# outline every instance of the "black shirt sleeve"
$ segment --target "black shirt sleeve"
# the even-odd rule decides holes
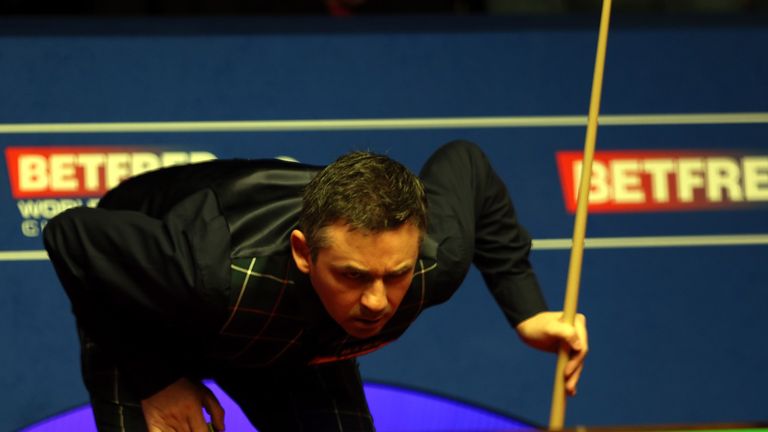
[[[475,249],[473,261],[481,273],[489,289],[510,323],[514,326],[538,313],[547,309],[539,284],[529,259],[532,242],[530,235],[518,221],[513,205],[505,186],[492,170],[486,173],[489,177],[483,200],[482,214],[475,227]]]
[[[220,213],[215,196],[210,190],[203,190],[182,200],[160,220],[137,211],[79,208],[66,211],[50,221],[44,231],[45,246],[70,300],[79,325],[101,346],[113,354],[118,365],[130,376],[139,397],[144,398],[163,388],[185,374],[192,366],[206,337],[217,331],[225,316],[229,273],[228,269],[229,241],[227,225]]]
[[[439,244],[437,257],[438,265],[437,289],[450,295],[462,281],[472,263],[478,268],[492,294],[508,320],[514,326],[547,308],[534,272],[528,258],[532,239],[518,221],[512,201],[504,184],[494,170],[485,154],[475,144],[465,141],[454,141],[438,149],[425,164],[421,172],[429,203],[429,235]]]

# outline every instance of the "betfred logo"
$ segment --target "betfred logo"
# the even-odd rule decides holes
[[[116,186],[124,179],[152,170],[173,165],[199,162],[216,158],[213,154],[206,152],[153,152],[143,149],[109,146],[111,147],[7,147],[5,153],[12,193],[15,199],[74,197],[95,197],[103,195],[106,191]]]
[[[739,207],[760,202],[768,202],[768,155],[739,155],[710,152],[675,151],[605,151],[596,153],[593,162],[589,204],[589,212],[681,211]],[[557,152],[556,156],[566,208],[571,213],[575,212],[578,189],[583,164],[581,152]]]

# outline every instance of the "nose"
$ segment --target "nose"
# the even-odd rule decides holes
[[[383,282],[383,280],[377,279],[365,290],[361,298],[361,304],[363,307],[365,313],[374,317],[380,316],[381,314],[385,313],[388,305],[388,301],[386,293],[386,288]]]

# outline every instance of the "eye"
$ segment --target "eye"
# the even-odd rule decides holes
[[[343,274],[345,278],[353,280],[361,280],[364,276],[362,272],[351,270],[347,271],[346,270]]]
[[[390,281],[396,281],[401,279],[412,274],[412,270],[408,268],[408,270],[390,274],[384,278]]]

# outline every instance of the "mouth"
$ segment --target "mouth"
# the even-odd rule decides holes
[[[380,333],[384,328],[390,315],[386,314],[377,318],[359,317],[353,318],[345,329],[347,333],[357,338],[362,339],[372,337]]]
[[[354,319],[355,321],[356,322],[364,326],[369,327],[377,326],[385,321],[384,316],[380,316],[382,317],[372,318],[367,318],[359,317]]]

